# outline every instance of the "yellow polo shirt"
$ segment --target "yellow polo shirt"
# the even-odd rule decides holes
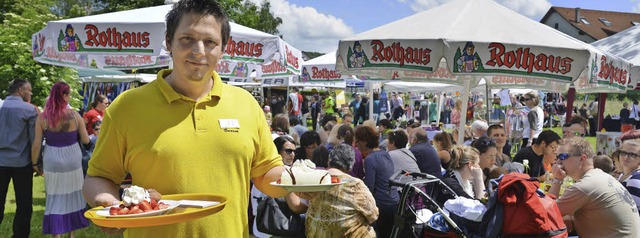
[[[246,90],[223,83],[215,71],[213,87],[208,95],[197,102],[174,91],[163,78],[171,70],[164,70],[159,72],[156,80],[144,86],[127,91],[119,96],[105,112],[99,140],[89,164],[88,175],[103,177],[119,185],[127,173],[131,173],[134,185],[155,189],[162,194],[205,193],[224,194],[230,199],[225,208],[219,213],[193,221],[156,227],[127,229],[124,237],[248,237],[248,224],[247,211],[250,187],[250,178],[261,176],[274,167],[283,164],[272,141],[270,131],[261,108],[256,101]]]

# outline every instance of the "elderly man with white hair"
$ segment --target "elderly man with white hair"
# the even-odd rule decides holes
[[[473,133],[473,137],[476,138],[482,137],[483,136],[487,136],[487,133],[486,135],[489,126],[486,121],[480,120],[476,120],[472,123],[471,128],[471,132]]]

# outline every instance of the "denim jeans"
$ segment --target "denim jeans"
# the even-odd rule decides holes
[[[30,229],[30,222],[32,214],[32,198],[33,176],[33,170],[30,165],[23,167],[0,167],[0,222],[1,224],[5,214],[4,207],[7,195],[9,183],[12,179],[15,193],[16,209],[15,216],[13,222],[13,237],[22,237],[26,238],[29,237]]]

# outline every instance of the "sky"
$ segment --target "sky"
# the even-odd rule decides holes
[[[282,18],[283,22],[278,29],[284,40],[300,50],[325,53],[336,50],[339,40],[412,15],[452,1],[454,0],[268,0],[271,4],[271,9],[275,16]],[[552,6],[598,10],[624,12],[633,12],[640,13],[640,0],[494,0],[513,10],[538,22]],[[258,3],[263,0],[250,0]]]

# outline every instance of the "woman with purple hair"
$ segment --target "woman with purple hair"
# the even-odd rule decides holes
[[[82,117],[75,111],[68,106],[71,92],[69,85],[63,82],[58,82],[53,85],[43,113],[37,117],[34,142],[32,146],[32,163],[37,164],[41,149],[43,138],[47,139],[43,154],[43,169],[37,168],[36,172],[41,175],[46,173],[45,180],[46,202],[42,228],[44,234],[50,234],[54,237],[59,237],[63,234],[70,233],[70,237],[74,237],[73,231],[88,226],[89,222],[83,215],[86,206],[81,191],[83,183],[82,156],[78,138],[85,144],[90,141]]]

